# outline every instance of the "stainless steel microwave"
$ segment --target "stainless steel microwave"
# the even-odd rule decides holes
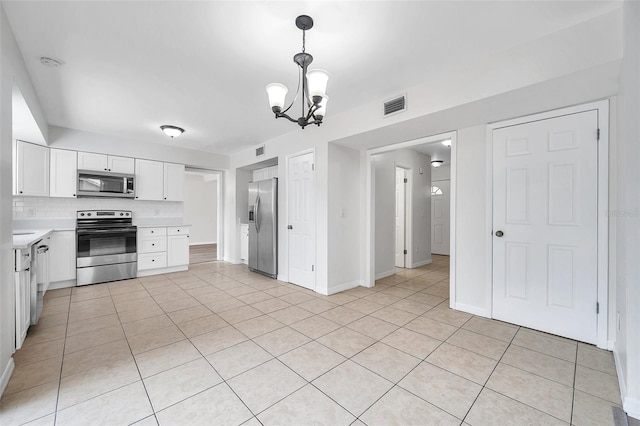
[[[124,198],[134,198],[135,194],[135,176],[128,174],[87,170],[78,170],[78,178],[77,197],[101,197]]]

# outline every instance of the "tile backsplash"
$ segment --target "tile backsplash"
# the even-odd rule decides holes
[[[155,201],[146,201],[103,198],[81,198],[75,199],[67,198],[31,197],[13,197],[13,220],[74,219],[78,210],[132,210],[134,218],[183,218],[183,202]]]

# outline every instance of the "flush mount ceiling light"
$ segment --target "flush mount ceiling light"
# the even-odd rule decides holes
[[[164,133],[172,138],[180,136],[181,134],[185,132],[185,130],[179,127],[171,125],[163,125],[159,127]]]
[[[296,26],[303,32],[302,43],[302,52],[295,54],[292,60],[300,67],[300,75],[295,97],[287,108],[283,110],[285,103],[285,97],[288,91],[285,85],[278,83],[267,84],[266,90],[268,94],[270,106],[276,118],[285,118],[297,124],[303,128],[311,124],[321,125],[325,113],[328,100],[326,89],[329,75],[325,70],[316,69],[307,71],[308,66],[313,62],[313,56],[305,52],[305,41],[306,30],[310,30],[313,26],[313,19],[305,14],[296,18]],[[302,115],[296,119],[286,114],[298,98],[302,89]]]
[[[431,163],[432,167],[437,168],[439,168],[441,165],[442,167],[443,161],[441,160],[432,160]]]
[[[441,142],[444,146],[450,147],[452,142],[451,139],[448,139]]]
[[[44,57],[44,56],[40,58],[40,63],[45,66],[53,68],[61,67],[64,63],[63,61],[58,59],[49,57]]]

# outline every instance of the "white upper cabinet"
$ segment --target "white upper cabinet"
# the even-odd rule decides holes
[[[164,163],[156,161],[137,159],[135,161],[135,199],[140,200],[164,200]]]
[[[17,195],[24,196],[43,196],[45,197],[49,195],[49,148],[42,146],[20,141],[17,141],[17,151],[16,166],[17,170],[16,177],[16,185]]]
[[[168,163],[164,163],[164,200],[171,201],[183,201],[184,185],[184,178],[185,166],[181,164]]]
[[[94,153],[82,152],[78,152],[78,169],[83,170],[105,171],[117,173],[134,174],[135,162],[134,158],[107,155]]]
[[[86,152],[77,152],[77,168],[80,170],[108,171],[108,156],[103,154],[90,153]]]
[[[77,152],[73,151],[57,149],[50,149],[50,197],[64,197],[75,198],[77,185]]]
[[[130,174],[133,175],[135,171],[135,162],[134,158],[115,156],[108,156],[108,171],[116,173]]]

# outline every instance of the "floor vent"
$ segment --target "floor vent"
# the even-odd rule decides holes
[[[392,99],[384,103],[383,116],[386,116],[404,111],[407,107],[406,102],[406,95],[402,95],[402,96]]]

